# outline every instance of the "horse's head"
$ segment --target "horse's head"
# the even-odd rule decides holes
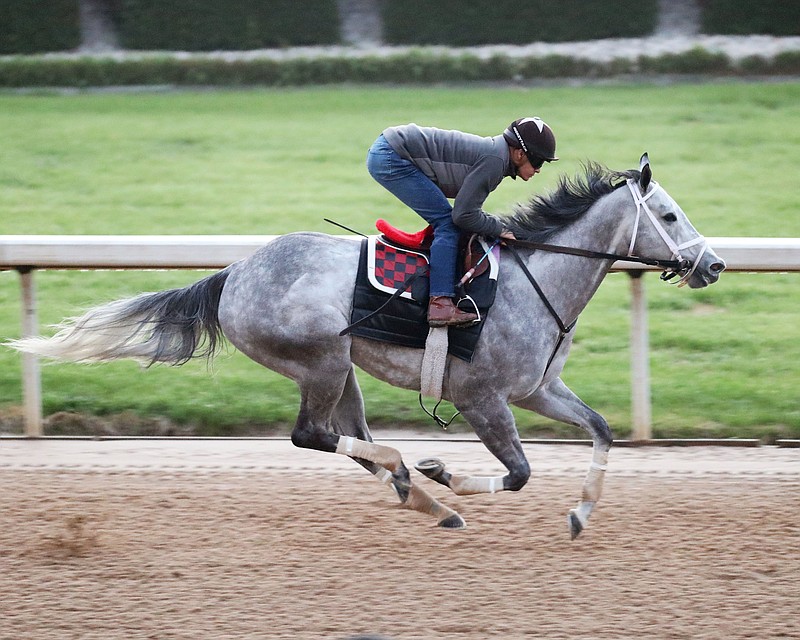
[[[665,272],[664,279],[680,275],[679,286],[687,284],[692,288],[702,288],[717,281],[726,264],[709,246],[705,238],[698,233],[678,204],[657,182],[653,181],[648,155],[644,153],[640,160],[640,175],[638,180],[631,178],[626,182],[636,209],[628,254],[652,258],[677,261],[675,267]]]

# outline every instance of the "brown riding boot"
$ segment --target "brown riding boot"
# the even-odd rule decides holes
[[[471,324],[478,320],[478,316],[473,313],[463,311],[457,307],[449,296],[434,296],[430,298],[428,313],[428,322],[431,327],[456,326]]]

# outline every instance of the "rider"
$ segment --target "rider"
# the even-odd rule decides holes
[[[433,226],[434,236],[430,252],[430,299],[427,318],[431,327],[467,325],[477,321],[477,315],[459,309],[454,303],[458,242],[461,229],[488,237],[514,238],[513,233],[505,229],[501,220],[482,210],[483,202],[505,177],[520,177],[526,181],[541,171],[543,163],[555,161],[555,138],[551,128],[538,117],[527,117],[513,121],[501,136],[483,137],[458,131],[419,126],[414,123],[386,128],[369,149],[366,166],[373,178]],[[452,207],[447,198],[454,199]]]

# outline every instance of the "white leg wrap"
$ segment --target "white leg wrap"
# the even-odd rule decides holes
[[[583,486],[582,502],[587,502],[594,503],[598,501],[602,492],[603,481],[607,467],[608,451],[599,449],[595,447],[593,451],[593,459],[588,473]],[[590,506],[589,511],[592,511]]]
[[[593,455],[592,464],[597,466],[605,470],[608,460],[608,450],[593,448]]]
[[[449,485],[452,491],[458,495],[471,495],[485,493],[493,493],[503,490],[503,477],[482,477],[460,476],[452,475]]]
[[[381,467],[378,471],[374,473],[374,476],[382,483],[389,486],[397,497],[400,498],[397,488],[392,482],[393,478],[393,474],[387,469]]]
[[[425,491],[416,485],[412,484],[406,504],[407,507],[416,511],[434,516],[440,522],[454,515],[458,515],[455,511],[442,504]]]
[[[388,469],[382,468],[374,474],[379,481],[384,484],[388,484],[392,481],[393,475]]]
[[[575,515],[576,515],[583,526],[587,526],[587,524],[595,503],[591,502],[581,502],[574,510]]]
[[[599,449],[596,445],[593,450],[593,458],[583,486],[582,497],[581,501],[576,508],[571,510],[568,520],[571,534],[573,539],[587,526],[589,518],[602,492],[603,481],[607,467],[608,449]],[[581,526],[576,528],[573,517],[579,521]]]
[[[337,444],[336,453],[350,457],[355,457],[370,461],[378,464],[393,472],[397,470],[402,464],[402,460],[399,452],[393,448],[357,439],[350,436],[340,436],[339,440]]]
[[[348,436],[341,436],[337,444],[336,452],[343,455],[352,456],[353,448],[355,445],[355,438]]]

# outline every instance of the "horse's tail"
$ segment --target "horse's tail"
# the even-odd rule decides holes
[[[141,294],[137,296],[112,302],[90,309],[81,317],[69,319],[56,327],[60,329],[53,337],[35,337],[9,341],[6,345],[21,351],[59,360],[78,362],[101,362],[131,357],[150,365],[157,362],[180,365],[195,357],[212,358],[224,339],[218,317],[220,296],[230,271],[225,269],[184,288]]]

